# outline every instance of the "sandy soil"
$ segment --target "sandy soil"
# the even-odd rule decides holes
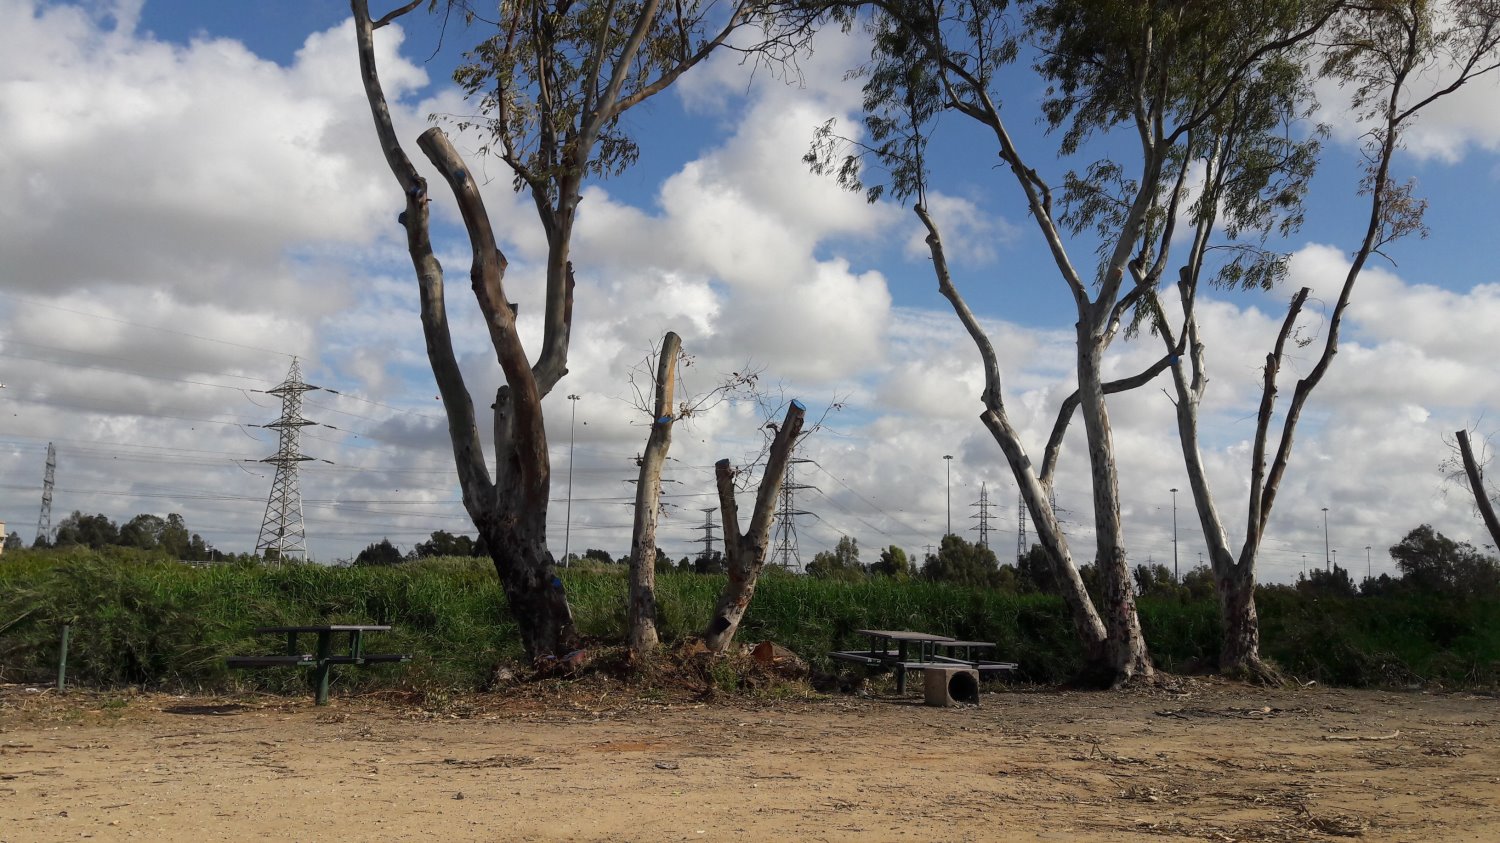
[[[791,701],[642,702],[615,683],[575,688],[550,700],[537,693],[416,702],[396,697],[339,698],[319,709],[308,700],[259,696],[228,699],[55,694],[12,686],[0,689],[0,841],[121,840],[751,840],[1311,840],[1500,841],[1500,700],[1489,696],[1300,689],[1280,692],[1195,680],[1174,691],[1131,691],[1111,694],[1010,691],[983,694],[980,706],[939,710],[887,695]]]

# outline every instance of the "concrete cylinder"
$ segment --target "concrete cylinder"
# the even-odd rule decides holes
[[[953,706],[959,703],[979,705],[979,675],[976,669],[956,665],[954,666],[929,666],[924,668],[925,703],[931,706],[944,707]]]

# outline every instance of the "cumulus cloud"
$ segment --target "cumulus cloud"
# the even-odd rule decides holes
[[[322,558],[347,557],[383,535],[406,547],[438,528],[469,532],[457,495],[446,431],[417,321],[415,284],[394,217],[400,199],[370,135],[348,24],[309,36],[292,61],[280,66],[219,35],[171,44],[137,32],[129,4],[110,19],[75,6],[0,0],[0,184],[19,200],[0,212],[6,295],[0,297],[0,414],[9,424],[0,444],[1,502],[8,513],[34,513],[47,440],[63,450],[55,518],[75,508],[126,518],[138,511],[179,511],[220,546],[249,549],[270,487],[271,421],[281,409],[269,389],[299,354],[309,380],[339,391],[309,393],[303,415],[334,427],[305,429],[303,486],[312,547]],[[816,417],[834,396],[845,402],[804,445],[798,478],[804,560],[845,533],[858,537],[870,562],[879,546],[896,543],[917,556],[948,527],[967,532],[983,488],[994,548],[1006,552],[1016,541],[1015,481],[977,417],[983,374],[972,342],[940,300],[895,299],[891,290],[933,285],[909,210],[863,200],[808,172],[799,158],[815,125],[856,112],[859,87],[840,80],[869,48],[857,38],[822,40],[801,85],[750,71],[728,53],[684,78],[674,94],[704,121],[702,146],[642,192],[612,181],[587,189],[575,237],[576,319],[568,378],[545,402],[555,476],[549,524],[555,548],[623,550],[628,542],[634,461],[647,436],[628,379],[666,329],[679,332],[694,363],[682,373],[684,396],[709,390],[727,373],[757,367],[772,398],[801,397]],[[1500,313],[1500,284],[1463,285],[1371,268],[1360,282],[1341,353],[1308,410],[1266,547],[1267,578],[1287,579],[1323,547],[1321,507],[1330,506],[1330,539],[1344,563],[1388,545],[1422,520],[1462,539],[1477,535],[1463,499],[1441,495],[1442,437],[1497,406],[1484,338]],[[1243,530],[1243,498],[1260,372],[1288,292],[1207,297],[1199,302],[1213,378],[1204,410],[1206,461],[1232,531]],[[1171,558],[1172,488],[1177,488],[1182,566],[1194,565],[1202,545],[1186,494],[1171,402],[1160,382],[1110,401],[1132,562]],[[669,467],[662,545],[675,557],[694,552],[713,498],[712,463],[722,457],[743,464],[759,450],[768,407],[739,401],[679,424]],[[1005,288],[1005,315],[979,308],[1002,365],[1008,408],[1036,459],[1072,382],[1072,326],[1023,324],[1020,286]],[[493,162],[474,159],[511,264],[507,282],[528,348],[539,342],[542,236],[528,206]],[[470,254],[445,196],[433,195],[458,355],[481,415],[501,379],[465,279]],[[954,257],[977,277],[1028,242],[979,195],[957,189],[932,195]],[[433,90],[398,29],[382,29],[380,63],[406,138],[415,138],[428,114],[463,110],[451,89]],[[1091,498],[1080,424],[1074,419],[1057,481],[1058,501],[1081,559],[1089,556]],[[1303,330],[1312,337],[1349,264],[1337,248],[1311,243],[1293,258],[1291,282],[1315,288]],[[1159,340],[1145,335],[1111,350],[1110,376],[1133,373],[1160,354]],[[1293,356],[1282,394],[1309,360]],[[477,149],[479,137],[453,131],[461,150]]]

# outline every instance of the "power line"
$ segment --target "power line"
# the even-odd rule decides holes
[[[167,333],[202,341],[295,358],[295,356],[282,351],[243,344],[217,338],[207,337],[165,327],[149,325],[119,318],[74,309],[47,303],[1,291],[0,296],[35,306],[143,329],[159,333]]]
[[[923,532],[890,513],[871,500],[865,497],[843,480],[829,471],[814,460],[809,459],[808,461],[856,497],[886,518],[892,521],[910,533],[915,534]]]

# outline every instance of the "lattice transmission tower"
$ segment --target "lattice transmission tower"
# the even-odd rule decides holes
[[[713,543],[716,537],[714,531],[718,528],[713,519],[713,514],[717,508],[713,507],[700,509],[705,515],[705,520],[702,527],[703,533],[702,541],[704,545],[701,558],[706,560],[712,558],[713,550]]]
[[[977,520],[978,524],[973,529],[979,533],[979,539],[978,544],[987,548],[989,544],[990,524],[991,515],[990,511],[994,506],[988,497],[986,483],[982,483],[979,500],[971,505],[979,511],[970,520]]]
[[[771,564],[779,566],[788,571],[801,570],[802,566],[799,551],[795,520],[796,516],[814,514],[808,511],[796,509],[794,497],[796,491],[815,487],[794,482],[794,465],[811,461],[806,459],[790,459],[787,465],[781,490],[775,528],[776,541],[772,551]]]
[[[279,446],[276,455],[259,461],[277,466],[255,552],[270,562],[290,559],[305,559],[307,554],[305,528],[298,476],[298,463],[314,459],[301,453],[299,447],[299,432],[302,427],[317,424],[301,416],[302,395],[321,388],[302,382],[298,360],[294,357],[285,381],[265,393],[281,396],[282,412],[279,420],[259,427],[278,430]]]
[[[49,442],[47,452],[44,480],[44,484],[37,530],[36,542],[51,544],[54,538],[51,520],[51,510],[55,483],[56,453],[54,444]]]

